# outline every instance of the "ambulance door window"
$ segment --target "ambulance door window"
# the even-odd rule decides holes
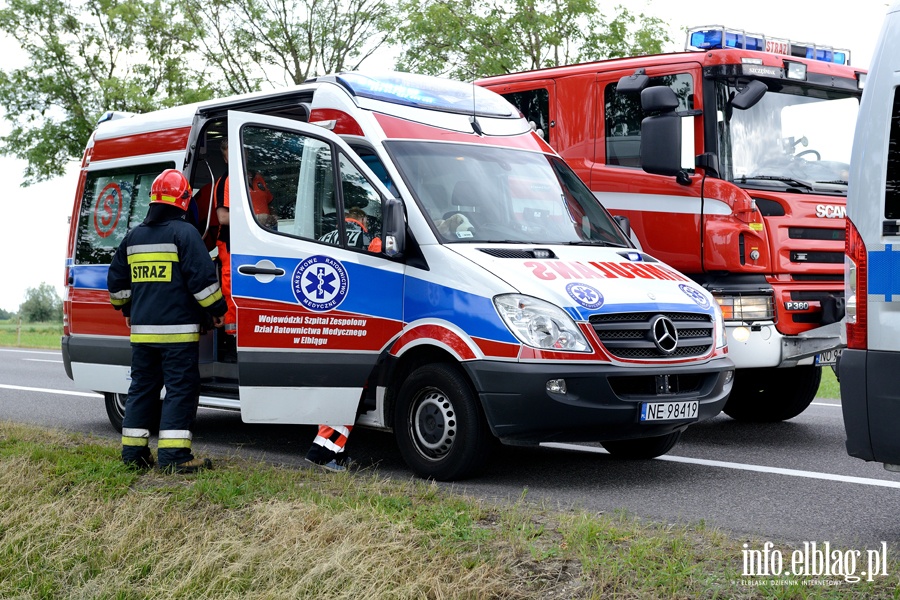
[[[109,264],[115,251],[130,228],[136,226],[145,218],[149,205],[149,192],[152,182],[163,170],[174,167],[174,163],[158,163],[154,164],[91,172],[87,174],[80,208],[75,257],[75,264]]]
[[[641,168],[640,151],[641,121],[646,116],[641,108],[640,93],[618,93],[617,81],[607,84],[604,91],[605,111],[606,165]],[[677,111],[693,110],[693,80],[689,73],[651,77],[647,87],[663,85],[671,87],[676,94],[679,104]]]
[[[507,93],[502,96],[519,110],[544,140],[550,143],[549,93],[547,88],[538,88],[538,89]]]
[[[348,248],[379,252],[381,248],[380,239],[382,219],[382,202],[380,196],[369,182],[353,164],[345,154],[339,154],[342,202],[344,211],[344,246]]]
[[[887,167],[885,190],[885,200],[884,215],[886,219],[900,219],[900,88],[895,88],[890,127],[890,134],[888,146]]]
[[[245,166],[253,176],[247,180],[251,188],[250,200],[257,216],[265,204],[271,219],[256,219],[260,226],[283,235],[311,240],[336,246],[340,244],[335,186],[335,171],[331,146],[327,142],[299,133],[257,126],[245,126],[242,131]],[[253,197],[264,184],[270,196],[264,203]]]

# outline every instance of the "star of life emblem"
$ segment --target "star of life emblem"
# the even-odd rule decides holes
[[[292,286],[294,295],[299,303],[312,311],[321,312],[332,310],[341,304],[346,297],[349,289],[349,278],[346,270],[340,262],[331,257],[319,255],[315,255],[308,258],[297,265],[292,276]]]
[[[591,286],[581,283],[571,283],[566,286],[567,292],[573,300],[582,306],[589,309],[596,309],[603,305],[604,301],[603,295],[596,289]]]

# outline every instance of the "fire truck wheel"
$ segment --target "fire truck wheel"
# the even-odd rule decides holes
[[[679,430],[663,436],[634,439],[603,442],[603,446],[614,458],[631,460],[640,459],[651,459],[665,454],[675,446],[683,432]]]
[[[416,368],[404,382],[399,391],[394,417],[394,430],[400,452],[406,462],[417,475],[443,481],[461,479],[473,474],[487,462],[491,444],[491,434],[475,394],[467,378],[457,367],[442,362]]]
[[[104,395],[107,414],[111,424],[116,431],[121,433],[127,399],[128,395],[119,393],[105,393]],[[154,421],[157,425],[161,414],[162,402],[159,402]],[[155,435],[158,433],[158,425],[155,427],[151,427],[151,433]]]
[[[815,397],[819,387],[821,376],[821,367],[809,366],[800,366],[791,368],[739,369],[735,371],[735,379],[731,393],[723,410],[728,415],[737,420],[751,422],[776,422],[791,419],[802,413],[809,405]]]

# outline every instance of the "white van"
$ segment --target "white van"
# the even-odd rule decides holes
[[[841,357],[838,368],[848,453],[863,460],[883,462],[888,469],[900,471],[900,436],[897,428],[900,421],[900,395],[897,374],[900,369],[900,4],[894,4],[886,16],[863,93],[852,153],[847,208],[845,279],[848,301],[845,322],[847,347]]]
[[[348,73],[324,77],[286,90],[218,100],[141,115],[112,115],[98,125],[86,150],[73,213],[68,255],[63,350],[67,372],[79,387],[104,393],[111,422],[119,428],[129,383],[130,347],[124,320],[109,304],[105,281],[110,257],[127,230],[144,219],[150,182],[166,167],[182,168],[194,187],[197,208],[191,214],[213,250],[214,211],[209,210],[209,191],[217,177],[229,173],[231,268],[237,315],[237,362],[222,361],[213,331],[203,339],[201,405],[239,410],[245,423],[352,424],[393,431],[405,460],[418,475],[445,480],[464,477],[484,462],[492,437],[513,444],[584,440],[602,442],[611,453],[627,457],[653,457],[668,451],[689,424],[718,415],[730,391],[734,365],[727,356],[721,312],[709,294],[684,276],[637,249],[574,173],[537,135],[516,109],[495,93],[469,84],[400,73],[369,75]],[[263,227],[251,212],[247,173],[262,174],[272,195],[273,222]],[[229,138],[227,165],[219,149],[225,135]]]

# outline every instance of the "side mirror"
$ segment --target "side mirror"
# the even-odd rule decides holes
[[[649,82],[649,77],[645,74],[643,69],[638,69],[634,74],[622,77],[618,82],[616,88],[616,93],[639,93],[643,91]]]
[[[616,223],[625,236],[630,239],[631,235],[630,221],[628,217],[623,215],[617,215],[612,217]]]
[[[758,80],[752,80],[730,100],[731,107],[741,110],[745,110],[750,108],[760,101],[768,90],[766,84]]]
[[[672,89],[666,86],[655,86],[641,91],[641,102],[643,110],[651,115],[643,119],[641,125],[641,144],[640,148],[641,164],[644,170],[649,173],[671,176],[675,175],[682,170],[681,160],[682,134],[681,120],[674,111],[678,106],[677,97]]]
[[[383,208],[384,247],[383,250],[384,254],[390,257],[398,257],[402,256],[405,250],[405,238],[406,226],[404,212],[404,208],[402,202],[394,198],[390,198],[385,201]]]

